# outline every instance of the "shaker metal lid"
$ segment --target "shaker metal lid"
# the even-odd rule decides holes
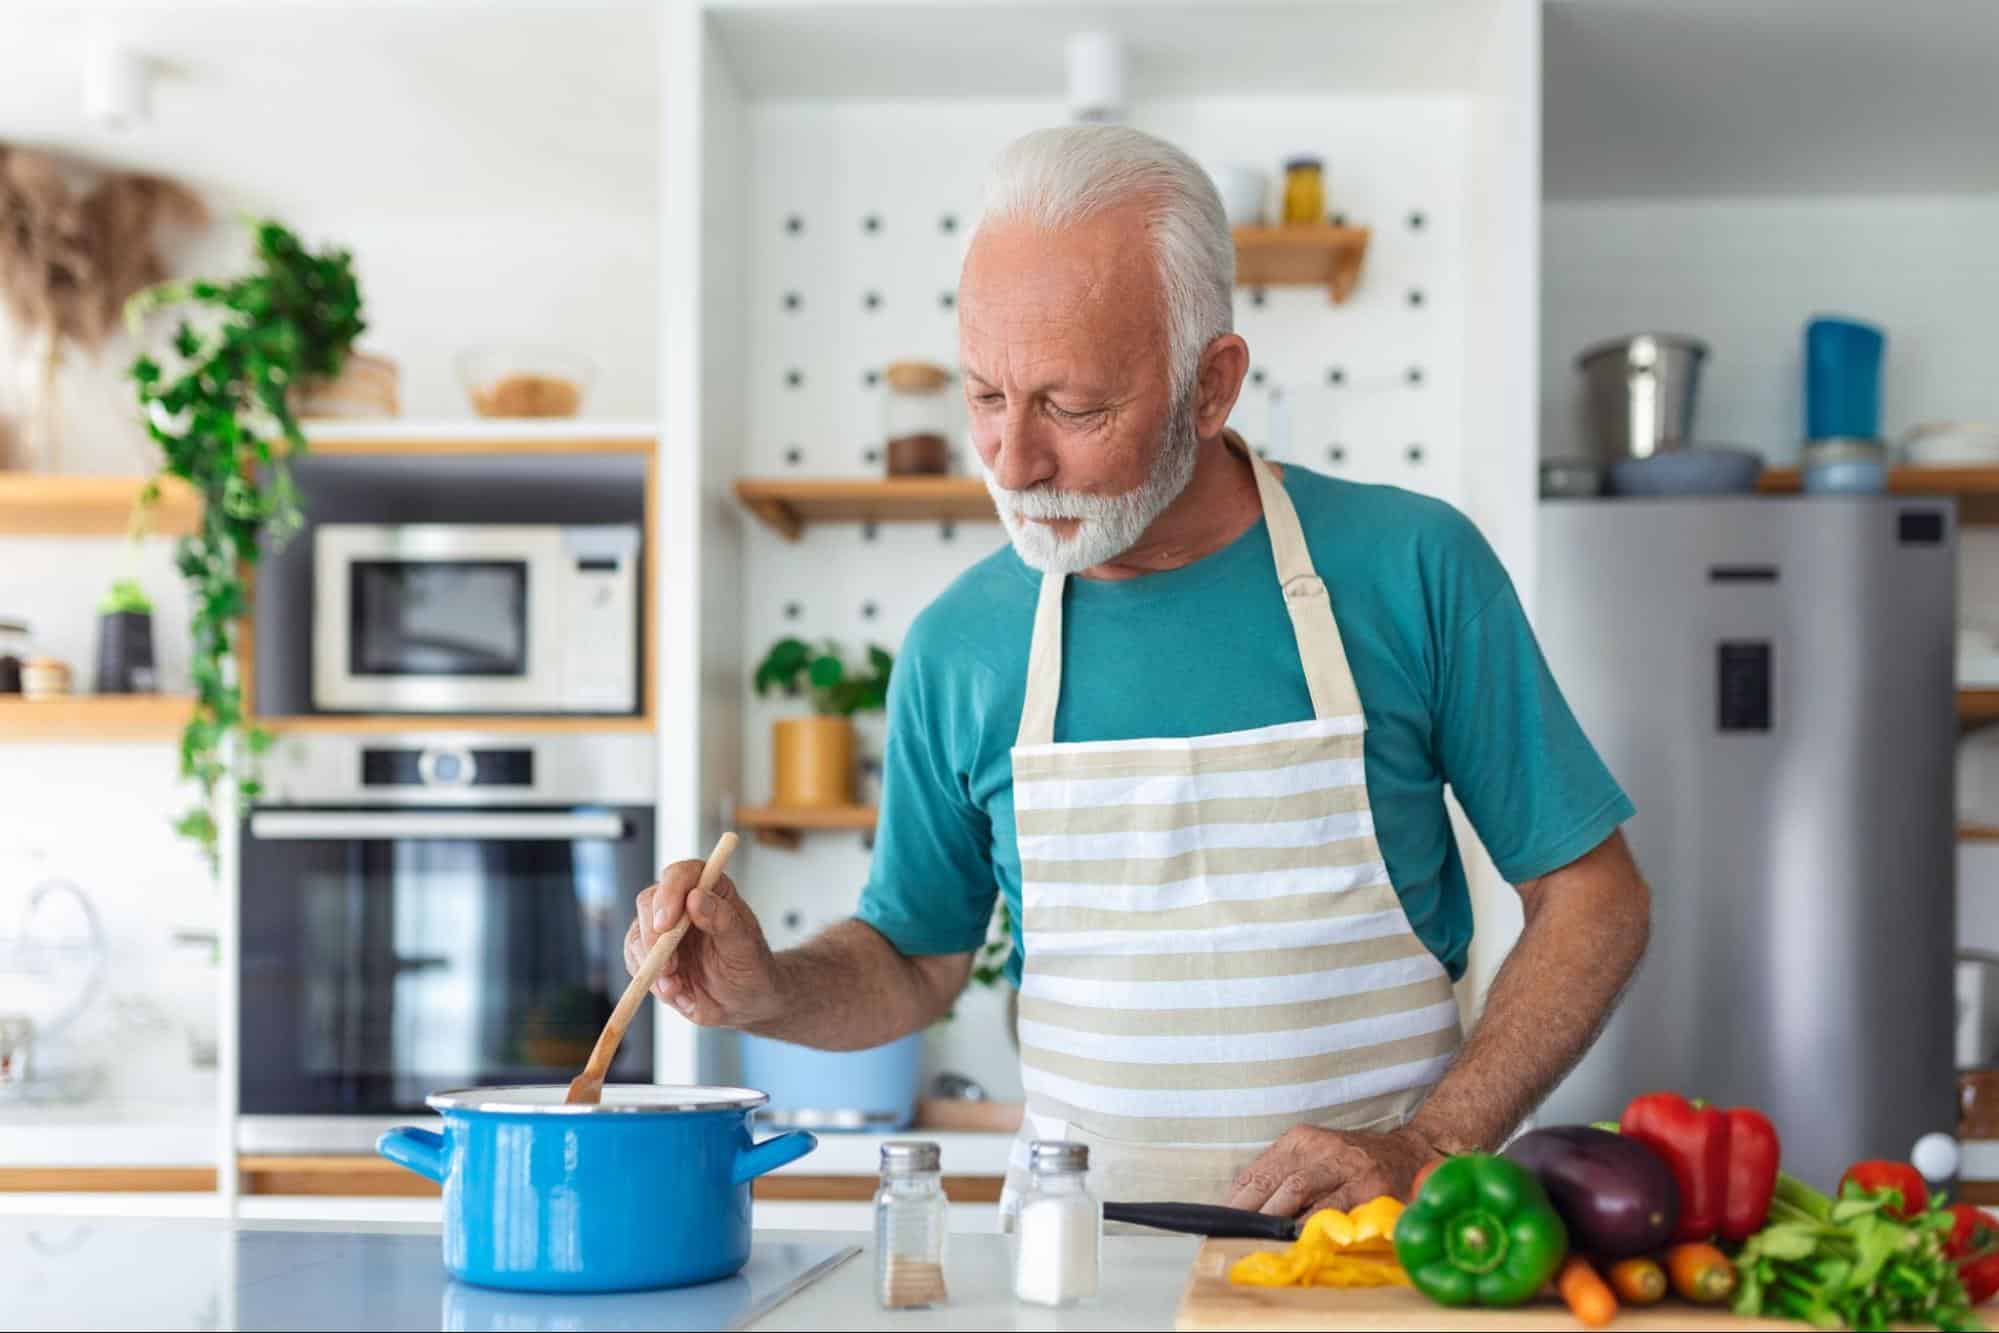
[[[1031,1171],[1084,1171],[1088,1169],[1088,1146],[1082,1143],[1059,1140],[1032,1140],[1029,1146],[1029,1162]]]
[[[939,1170],[941,1165],[941,1148],[935,1141],[900,1140],[883,1143],[880,1152],[881,1169],[888,1174],[904,1174],[914,1172]]]
[[[523,1114],[596,1114],[671,1113],[754,1109],[769,1100],[767,1094],[746,1088],[642,1084],[617,1084],[604,1086],[600,1104],[566,1104],[567,1084],[471,1088],[438,1093],[425,1098],[432,1109]]]

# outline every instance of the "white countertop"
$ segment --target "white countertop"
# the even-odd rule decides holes
[[[0,1104],[0,1167],[100,1167],[123,1166],[195,1167],[212,1166],[218,1161],[219,1131],[215,1108],[97,1101],[71,1106]]]
[[[122,1217],[0,1217],[0,1329],[386,1329],[450,1327],[519,1329],[598,1327],[633,1316],[636,1327],[659,1327],[658,1315],[687,1306],[687,1293],[642,1293],[616,1297],[565,1297],[501,1293],[458,1287],[432,1261],[436,1228],[389,1224],[277,1225],[208,1219],[144,1220]],[[952,1304],[940,1310],[895,1313],[895,1329],[1062,1329],[1169,1328],[1197,1244],[1190,1238],[1106,1237],[1104,1298],[1089,1306],[1060,1311],[1021,1305],[1012,1300],[1009,1243],[998,1235],[953,1235],[945,1264]],[[864,1233],[758,1230],[766,1266],[779,1254],[859,1245],[862,1252],[830,1269],[749,1326],[758,1329],[878,1329],[889,1319],[873,1302],[873,1239]]]

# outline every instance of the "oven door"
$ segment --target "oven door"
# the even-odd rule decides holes
[[[531,525],[451,526],[326,524],[314,532],[313,701],[317,709],[407,712],[563,711],[561,605],[562,538],[560,528]]]
[[[621,951],[634,894],[654,876],[651,807],[462,808],[258,809],[246,820],[242,838],[239,1085],[244,1147],[259,1151],[335,1145],[271,1139],[269,1118],[421,1115],[430,1093],[475,1085],[566,1082],[580,1071],[628,978]],[[633,1023],[610,1071],[613,1081],[650,1081],[652,1071],[651,1005],[645,1005]]]

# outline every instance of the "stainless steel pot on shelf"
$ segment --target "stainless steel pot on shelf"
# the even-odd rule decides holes
[[[1642,333],[1594,344],[1579,354],[1576,365],[1585,377],[1589,444],[1604,464],[1684,448],[1692,438],[1699,373],[1708,349],[1700,340],[1673,334]]]

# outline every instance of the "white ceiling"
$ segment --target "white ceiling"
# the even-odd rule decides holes
[[[1128,91],[1133,98],[1261,94],[1420,94],[1461,90],[1469,84],[1494,8],[1492,0],[874,0],[711,0],[712,21],[744,92],[759,98],[887,97],[1060,98],[1065,86],[1065,39],[1078,31],[1109,29],[1124,38],[1129,52]]]
[[[656,10],[648,2],[518,5],[458,2],[176,4],[164,0],[111,7],[0,1],[0,141],[56,149],[89,162],[167,172],[219,199],[284,213],[387,212],[415,214],[649,212],[655,207],[660,108]],[[80,73],[92,35],[100,26],[157,64],[151,123],[120,132],[94,125],[83,114]]]
[[[1742,195],[1983,192],[1999,189],[1999,2],[1976,0],[1549,0],[1544,12],[1544,187],[1553,199]]]

